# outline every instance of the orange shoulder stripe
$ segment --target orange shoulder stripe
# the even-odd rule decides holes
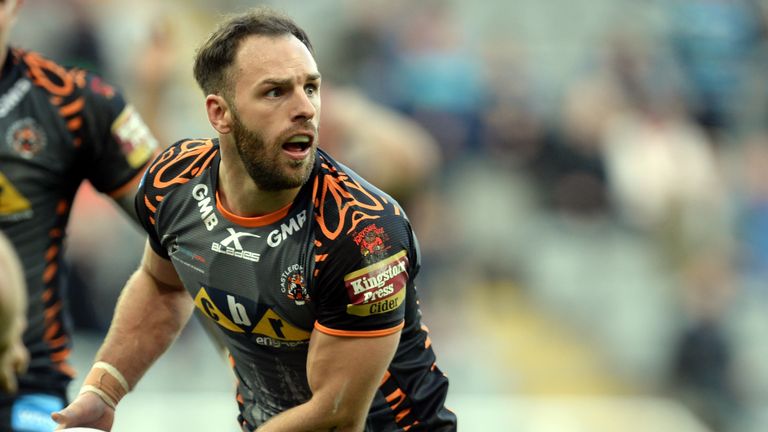
[[[331,328],[324,326],[318,322],[315,322],[314,328],[323,333],[334,336],[351,337],[379,337],[393,334],[401,330],[404,326],[404,320],[401,323],[394,327],[386,329],[367,331],[355,331],[331,329]]]

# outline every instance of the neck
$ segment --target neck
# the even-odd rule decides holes
[[[5,67],[4,69],[5,62],[9,54],[10,50],[9,46],[5,45],[0,48],[0,77],[2,77]]]
[[[276,191],[266,191],[261,189],[248,174],[236,155],[225,155],[222,149],[217,188],[222,205],[231,212],[242,217],[253,217],[265,215],[281,209],[294,200],[301,187]],[[226,156],[235,156],[235,159]]]

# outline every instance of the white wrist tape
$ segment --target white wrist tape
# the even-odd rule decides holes
[[[102,369],[106,371],[116,379],[122,386],[126,393],[130,392],[130,388],[127,381],[119,370],[110,364],[102,361],[94,363],[93,368],[98,368]]]
[[[95,363],[86,377],[79,393],[91,392],[97,395],[108,405],[114,409],[121,399],[130,391],[130,387],[127,381],[121,372],[109,363],[100,361]]]
[[[90,392],[95,394],[99,396],[107,405],[114,409],[116,408],[116,403],[107,393],[96,387],[92,385],[84,385],[80,390],[79,394]]]

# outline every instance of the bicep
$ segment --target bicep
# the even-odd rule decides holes
[[[145,243],[144,253],[141,264],[141,270],[154,280],[160,285],[165,286],[170,289],[183,291],[184,287],[171,261],[161,256],[150,246],[149,241]]]
[[[307,364],[308,380],[313,393],[313,399],[317,399],[334,412],[344,416],[353,416],[360,420],[364,419],[376,391],[395,353],[400,337],[400,331],[385,336],[365,337],[334,336],[315,330],[311,339]]]

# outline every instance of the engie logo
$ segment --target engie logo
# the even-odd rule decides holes
[[[251,237],[260,238],[259,235],[243,232],[237,232],[232,228],[226,228],[230,235],[220,242],[212,242],[211,246],[211,250],[215,252],[255,262],[259,262],[260,258],[260,254],[244,250],[240,242],[240,237]]]
[[[349,274],[344,277],[344,281],[351,303],[347,305],[347,314],[359,316],[367,316],[389,312],[401,306],[405,298],[408,275],[408,257],[404,250],[392,256],[362,269]]]

